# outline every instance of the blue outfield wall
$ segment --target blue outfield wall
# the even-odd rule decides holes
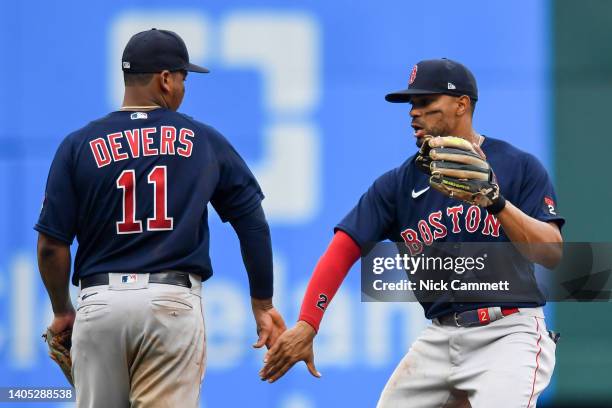
[[[121,99],[120,53],[131,33],[152,27],[172,29],[184,37],[194,61],[211,68],[211,75],[189,75],[183,111],[217,128],[229,138],[256,173],[266,193],[265,207],[272,228],[276,270],[276,303],[290,324],[295,321],[306,282],[315,263],[328,244],[334,226],[378,175],[396,166],[415,151],[407,105],[386,104],[384,93],[405,87],[413,64],[422,59],[446,56],[463,62],[474,71],[481,90],[474,121],[479,132],[505,139],[535,154],[550,167],[548,2],[525,0],[504,4],[478,0],[467,4],[450,0],[435,2],[401,1],[364,2],[340,1],[139,1],[119,1],[7,2],[0,18],[0,70],[4,79],[0,89],[0,310],[0,386],[57,386],[66,384],[59,371],[48,358],[40,334],[50,319],[50,305],[36,269],[34,224],[38,215],[49,165],[58,143],[71,131],[119,106]],[[373,406],[389,375],[425,324],[419,304],[360,304],[358,266],[354,268],[329,310],[316,340],[316,363],[323,376],[319,381],[310,377],[302,364],[275,385],[264,384],[256,377],[264,353],[250,349],[256,337],[250,309],[246,276],[233,231],[212,213],[210,217],[214,277],[205,284],[204,297],[208,355],[202,407],[255,406],[281,408],[310,408],[322,406]]]

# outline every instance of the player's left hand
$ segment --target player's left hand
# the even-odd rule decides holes
[[[426,138],[416,159],[417,166],[430,176],[430,185],[435,189],[450,197],[486,208],[496,203],[500,198],[499,185],[483,151],[478,146],[458,137],[448,136],[444,137],[430,137]]]
[[[304,321],[299,321],[294,327],[282,334],[276,343],[266,354],[264,361],[264,366],[259,373],[261,379],[270,383],[274,382],[280,378],[298,361],[304,361],[310,373],[317,378],[321,377],[314,364],[313,340],[316,334],[314,328]]]
[[[74,382],[72,376],[72,364],[70,352],[72,344],[72,330],[74,323],[76,313],[71,306],[66,312],[59,314],[55,314],[53,321],[42,336],[48,346],[50,358],[56,362],[64,374],[69,383],[74,386]]]
[[[278,311],[274,307],[271,299],[258,299],[252,298],[251,300],[253,312],[257,327],[258,341],[252,346],[259,349],[265,345],[269,350],[272,347],[280,335],[286,330],[286,326],[282,317]]]
[[[54,317],[49,327],[50,330],[55,333],[59,333],[68,330],[72,330],[76,316],[75,310],[71,306],[66,312],[62,313],[54,314]]]

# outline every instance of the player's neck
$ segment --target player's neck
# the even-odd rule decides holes
[[[472,129],[471,135],[469,139],[466,139],[473,143],[477,145],[480,146],[484,140],[484,137],[480,134],[474,130]]]
[[[161,107],[167,107],[165,102],[162,98],[158,98],[139,91],[135,89],[126,89],[121,107],[121,110],[129,110],[133,108],[141,110],[146,109],[155,109]]]
[[[473,128],[470,123],[463,126],[459,126],[455,131],[451,133],[453,136],[457,136],[462,138],[472,143],[480,144],[483,137],[477,132]]]

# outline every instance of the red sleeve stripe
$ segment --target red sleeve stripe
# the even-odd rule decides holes
[[[351,267],[359,258],[361,254],[360,248],[350,236],[343,231],[339,230],[334,236],[329,246],[326,251],[319,260],[310,279],[302,304],[300,312],[299,319],[309,323],[317,332],[327,306],[334,296]]]

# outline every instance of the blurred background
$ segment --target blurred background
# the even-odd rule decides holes
[[[34,226],[40,209],[49,165],[59,143],[68,133],[120,106],[122,91],[120,54],[131,34],[153,27],[174,30],[185,39],[193,61],[212,69],[209,75],[189,75],[182,111],[219,129],[235,146],[255,172],[267,196],[264,205],[272,230],[276,268],[275,301],[289,325],[295,321],[306,281],[332,235],[332,228],[378,175],[398,165],[415,152],[407,105],[386,104],[384,94],[406,86],[412,66],[421,59],[444,57],[455,59],[470,67],[479,82],[480,96],[474,119],[478,132],[508,141],[540,158],[556,182],[560,212],[568,218],[564,234],[567,241],[610,241],[612,189],[606,184],[611,141],[608,136],[609,100],[612,90],[612,2],[601,0],[572,1],[516,0],[511,2],[469,1],[321,1],[241,0],[207,1],[188,0],[5,1],[0,16],[1,83],[0,88],[0,365],[0,387],[68,385],[48,356],[40,335],[51,319],[50,305],[36,268]],[[249,347],[257,339],[250,309],[247,280],[234,233],[211,213],[211,255],[216,274],[205,284],[204,299],[208,346],[207,370],[202,393],[202,407],[268,407],[272,408],[373,407],[388,377],[426,323],[419,304],[360,303],[359,268],[355,267],[326,314],[316,344],[316,363],[323,376],[319,381],[309,376],[301,363],[274,386],[259,381],[257,374],[264,354]],[[612,329],[609,303],[585,304],[569,303],[548,305],[549,326],[563,333],[558,350],[554,380],[539,401],[545,407],[612,407]]]

